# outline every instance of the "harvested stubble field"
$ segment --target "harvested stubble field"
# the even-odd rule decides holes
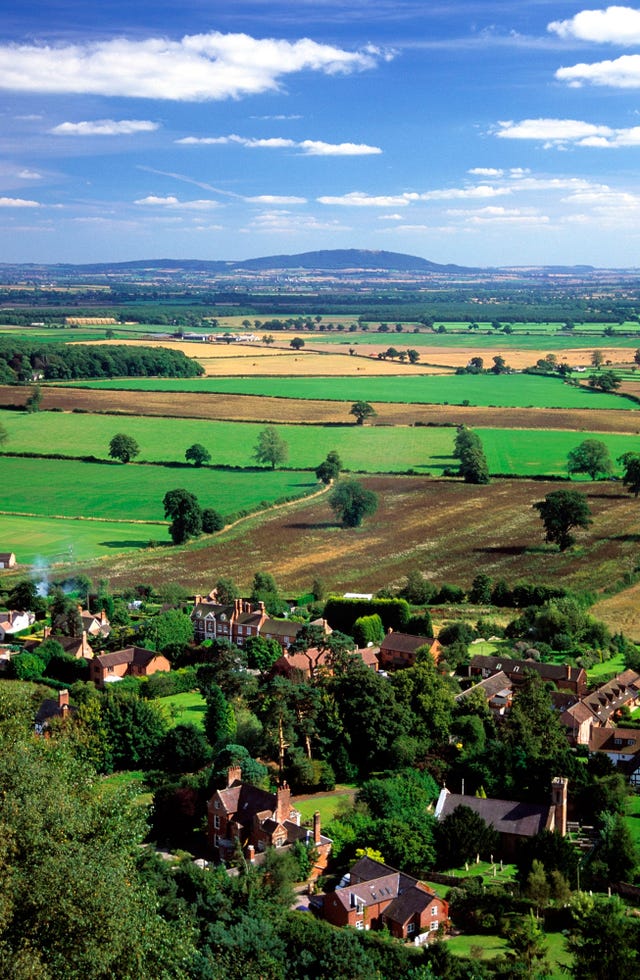
[[[154,392],[130,392],[90,389],[45,387],[41,389],[43,410],[147,416],[278,423],[346,424],[352,422],[347,403],[300,399],[272,398],[245,395]],[[377,412],[376,425],[463,425],[482,428],[537,429],[561,429],[570,431],[633,434],[640,433],[640,418],[635,412],[615,409],[598,410],[538,409],[461,406],[430,406],[374,403]],[[30,389],[0,385],[0,406],[24,406]],[[10,414],[3,423],[10,427]]]
[[[249,518],[209,543],[171,550],[171,561],[164,555],[152,553],[100,563],[100,572],[116,589],[147,580],[157,582],[179,581],[194,592],[210,588],[220,574],[230,575],[246,591],[256,570],[272,571],[283,590],[296,592],[319,576],[331,590],[369,591],[400,582],[411,569],[420,568],[433,582],[453,582],[468,586],[478,570],[513,583],[522,578],[537,582],[559,581],[580,589],[603,589],[635,567],[638,542],[638,502],[610,484],[587,485],[586,492],[594,517],[593,525],[579,536],[581,545],[563,554],[543,542],[543,526],[531,505],[559,485],[542,481],[497,481],[485,487],[473,487],[456,481],[403,477],[371,477],[362,482],[380,495],[379,511],[359,529],[346,530],[337,526],[325,498],[288,505],[260,519]]]

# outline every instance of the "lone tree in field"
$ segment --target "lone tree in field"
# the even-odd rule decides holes
[[[371,404],[365,401],[359,400],[352,404],[349,415],[350,414],[355,417],[357,425],[363,425],[367,419],[375,417],[377,413]]]
[[[622,479],[629,492],[634,494],[637,499],[640,493],[640,453],[634,452],[628,452],[618,457],[618,462],[623,465],[624,471]]]
[[[326,485],[329,485],[333,480],[337,479],[342,469],[342,461],[336,451],[330,451],[327,455],[326,459],[315,469],[316,478]]]
[[[365,488],[358,480],[345,480],[338,483],[329,498],[329,504],[331,508],[342,523],[343,527],[355,527],[360,526],[364,517],[371,516],[376,510],[378,506],[378,499],[375,493]]]
[[[269,464],[275,470],[276,466],[283,464],[287,460],[288,454],[288,446],[286,442],[279,434],[277,430],[274,426],[268,426],[260,431],[254,451],[253,457],[257,462]]]
[[[295,350],[299,350],[304,347],[305,343],[304,339],[299,337],[294,337],[290,342],[290,347]]]
[[[460,461],[459,474],[468,484],[486,484],[490,482],[487,462],[480,438],[474,431],[464,426],[459,426],[456,435],[454,443],[454,453]]]
[[[185,451],[185,459],[189,462],[193,462],[195,467],[201,467],[202,465],[211,461],[211,454],[203,445],[195,443]]]
[[[185,542],[190,538],[199,536],[202,532],[202,512],[196,497],[187,490],[179,488],[166,493],[163,499],[165,517],[172,519],[169,531],[174,544],[180,544]]]
[[[534,503],[533,508],[537,509],[544,524],[546,532],[546,542],[557,544],[560,551],[564,551],[575,542],[575,538],[570,532],[572,528],[577,527],[587,528],[592,522],[590,509],[585,496],[581,492],[570,490],[559,490],[548,493],[544,500]]]
[[[602,441],[595,439],[587,439],[570,451],[567,458],[567,468],[570,475],[585,473],[589,475],[592,480],[597,480],[599,476],[605,477],[610,475],[613,470],[613,464],[607,447]]]
[[[109,446],[109,456],[114,459],[117,459],[126,464],[139,455],[140,451],[138,444],[134,438],[124,433],[117,433],[111,440]]]

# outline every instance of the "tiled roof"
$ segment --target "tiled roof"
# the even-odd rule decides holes
[[[386,634],[380,646],[381,652],[394,651],[398,651],[402,653],[413,653],[421,647],[426,645],[430,646],[433,643],[434,637],[420,636],[393,631]]]
[[[412,916],[423,912],[433,901],[436,896],[419,885],[415,885],[397,896],[383,914],[385,920],[391,920],[403,926]]]
[[[160,655],[157,652],[133,646],[115,652],[101,655],[95,657],[93,661],[103,667],[113,667],[122,664],[128,664],[133,663],[139,666],[146,666],[156,657]]]
[[[455,696],[455,701],[463,700],[473,692],[481,691],[488,700],[502,693],[508,694],[512,689],[512,683],[504,670],[483,680]]]
[[[472,796],[448,793],[437,815],[441,821],[454,812],[459,805],[468,807],[480,816],[486,823],[500,833],[526,837],[532,837],[545,829],[552,807],[548,804],[534,804],[493,799],[483,799]]]
[[[538,674],[544,679],[556,682],[569,680],[574,683],[578,682],[583,674],[583,669],[569,665],[545,663],[532,660],[515,660],[507,657],[493,656],[477,654],[471,658],[469,670],[485,670],[495,672],[501,670],[505,672],[510,676],[523,673],[527,670],[531,670]]]

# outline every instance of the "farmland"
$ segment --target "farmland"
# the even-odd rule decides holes
[[[260,377],[187,379],[126,379],[93,382],[82,386],[102,390],[163,391],[237,394],[304,399],[352,401],[360,399],[369,401],[417,404],[468,404],[476,406],[565,408],[572,409],[603,409],[638,410],[638,404],[630,399],[613,394],[607,394],[567,383],[558,378],[529,375],[491,375],[401,376],[379,378],[300,377],[264,378]]]

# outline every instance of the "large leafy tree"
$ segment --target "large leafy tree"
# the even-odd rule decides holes
[[[559,490],[548,493],[544,500],[534,503],[533,507],[538,510],[545,527],[547,542],[558,544],[559,550],[564,551],[575,542],[575,537],[569,532],[576,527],[587,528],[591,523],[590,509],[585,496],[578,491],[566,490]]]
[[[256,445],[254,449],[253,458],[258,462],[262,464],[268,464],[274,469],[286,462],[288,455],[288,447],[286,442],[280,435],[275,426],[267,426],[260,431]]]
[[[640,453],[634,452],[627,452],[618,457],[618,462],[623,465],[624,470],[622,479],[629,492],[634,494],[637,499],[640,493]]]
[[[613,470],[613,464],[607,447],[601,440],[593,439],[587,439],[570,451],[567,458],[567,468],[570,475],[586,473],[593,480],[610,475]]]
[[[376,416],[376,412],[372,405],[368,401],[359,400],[352,404],[349,413],[355,417],[357,425],[363,425],[365,421]]]
[[[190,538],[199,536],[202,532],[202,511],[195,495],[185,489],[179,488],[166,493],[163,499],[165,517],[172,519],[169,531],[174,544],[182,544]]]
[[[190,446],[185,453],[185,458],[187,462],[193,462],[195,467],[201,467],[202,465],[211,461],[211,454],[202,444],[197,443]]]
[[[342,461],[336,451],[330,451],[325,459],[315,470],[316,476],[320,481],[327,485],[331,483],[333,480],[337,479],[342,469]]]
[[[439,865],[443,868],[457,867],[481,854],[487,860],[497,850],[499,839],[498,834],[469,806],[460,805],[437,826],[436,839]]]
[[[126,464],[139,455],[140,451],[137,441],[131,436],[124,433],[118,433],[112,437],[109,446],[109,456],[114,459],[117,459]]]
[[[372,515],[376,511],[378,504],[377,495],[372,491],[367,489],[357,480],[350,479],[341,481],[336,485],[329,498],[329,505],[341,522],[344,527],[356,527],[360,526],[364,517]]]

